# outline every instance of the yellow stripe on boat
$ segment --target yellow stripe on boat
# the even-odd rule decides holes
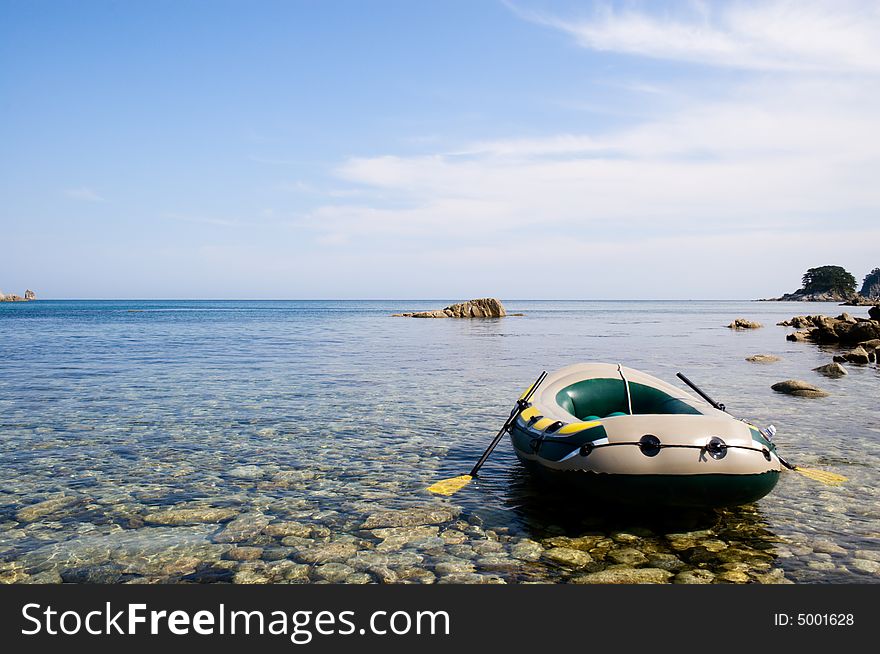
[[[543,430],[556,422],[556,421],[551,418],[542,418],[535,422],[531,427],[537,430]]]
[[[530,407],[521,412],[520,417],[527,422],[530,419],[535,416],[541,417],[539,411],[534,407]]]
[[[520,400],[524,399],[528,395],[535,385],[536,384],[532,384],[523,392],[519,398]]]
[[[571,434],[596,427],[602,425],[601,421],[590,421],[586,422],[577,422],[568,424],[560,428],[556,433],[561,434]]]

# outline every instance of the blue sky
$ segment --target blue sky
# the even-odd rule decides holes
[[[880,8],[871,2],[503,2],[491,0],[428,2],[0,2],[0,227],[5,246],[0,261],[0,290],[21,293],[28,286],[44,297],[289,298],[748,298],[793,291],[807,266],[843,264],[860,279],[880,262],[880,183]]]

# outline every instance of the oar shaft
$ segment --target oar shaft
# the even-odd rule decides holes
[[[513,411],[488,447],[481,456],[470,472],[470,477],[476,477],[478,472],[515,420],[525,407],[531,397],[548,374],[544,370],[525,396],[517,402],[517,408]]]
[[[679,372],[677,375],[680,379],[705,400],[715,408],[726,412],[726,408],[724,404],[718,403],[709,396],[683,374]],[[786,468],[793,471],[798,469],[798,466],[790,463],[776,452],[777,457],[782,465]]]
[[[487,449],[486,449],[472,469],[469,474],[472,477],[476,477],[478,472],[502,438],[512,422],[510,418],[508,420],[497,434]]]
[[[676,374],[680,379],[705,400],[715,408],[722,411],[726,411],[726,406],[715,401],[690,380],[683,374],[680,372]]]

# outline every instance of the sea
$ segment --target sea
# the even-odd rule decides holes
[[[54,300],[0,304],[0,580],[15,582],[383,582],[562,583],[595,580],[612,569],[668,581],[752,583],[878,583],[880,577],[880,367],[848,365],[848,375],[830,380],[812,370],[832,360],[837,348],[785,340],[790,329],[776,324],[797,314],[866,314],[865,309],[831,304],[735,301],[572,301],[504,300],[507,311],[525,314],[498,319],[409,319],[390,314],[444,307],[453,300],[308,301]],[[522,468],[505,438],[475,481],[450,498],[434,497],[424,489],[438,479],[466,473],[488,445],[521,392],[543,371],[587,361],[621,363],[675,383],[681,371],[738,417],[775,428],[778,451],[791,462],[844,475],[848,482],[832,487],[788,471],[772,493],[751,506],[670,515],[650,505],[634,514],[540,485]],[[770,385],[786,379],[803,379],[830,392],[827,398],[809,399],[777,394]],[[369,517],[387,512],[404,515],[395,533],[367,528]],[[738,316],[763,323],[761,330],[735,331],[725,327]],[[745,361],[753,354],[775,354],[781,361],[763,365]],[[425,507],[440,509],[440,520],[425,514]]]

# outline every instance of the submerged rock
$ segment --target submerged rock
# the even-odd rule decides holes
[[[259,479],[265,476],[265,472],[258,466],[252,464],[250,465],[238,466],[227,471],[226,475],[232,478],[246,480],[252,480]]]
[[[263,529],[263,533],[273,537],[283,538],[292,536],[302,538],[307,538],[311,536],[313,531],[312,526],[296,522],[279,522],[266,525]]]
[[[19,568],[15,568],[7,571],[0,572],[0,584],[14,584],[23,583],[29,579],[29,575],[23,570]]]
[[[435,524],[440,524],[451,521],[459,515],[460,510],[456,508],[447,506],[435,506],[393,511],[383,511],[370,514],[362,525],[362,529],[371,529],[389,527],[402,527]]]
[[[523,539],[510,547],[510,553],[513,558],[524,561],[537,561],[542,555],[543,549],[539,543],[529,539]]]
[[[261,559],[263,552],[263,548],[259,547],[236,546],[229,549],[226,554],[229,559],[239,561],[251,561]]]
[[[105,573],[134,574],[160,578],[193,573],[199,565],[209,562],[219,562],[230,546],[210,543],[209,536],[216,527],[205,525],[196,526],[149,527],[76,537],[61,543],[49,544],[28,553],[22,560],[23,565],[45,570],[54,568],[65,570],[86,567],[93,568],[103,565]]]
[[[806,382],[798,380],[787,380],[771,385],[772,390],[780,393],[809,398],[814,398],[827,397],[829,393],[821,389]]]
[[[437,537],[439,530],[437,526],[420,525],[412,527],[398,527],[382,528],[376,529],[371,532],[375,537],[382,539],[382,542],[376,548],[380,550],[398,550],[407,545],[413,544],[417,544],[423,541]]]
[[[227,523],[224,529],[214,537],[214,541],[220,543],[237,543],[249,540],[258,536],[272,519],[262,514],[256,513],[244,514]]]
[[[16,513],[16,520],[20,522],[33,522],[45,516],[53,514],[80,502],[80,497],[66,495],[48,499],[19,509]]]
[[[543,545],[548,548],[557,547],[569,548],[587,551],[597,546],[602,541],[606,538],[601,535],[586,535],[578,537],[556,536],[548,538],[543,541]]]
[[[296,549],[293,554],[296,559],[305,563],[318,564],[332,562],[344,562],[356,554],[357,548],[354,543],[343,541],[319,544],[309,547],[301,547]]]
[[[673,575],[669,571],[657,568],[639,568],[635,569],[625,568],[612,568],[573,578],[570,583],[581,584],[666,584]]]
[[[256,561],[243,563],[233,577],[233,584],[259,584],[285,582],[301,583],[307,581],[310,566],[296,563],[288,560],[270,562]]]
[[[233,508],[201,507],[199,508],[190,508],[168,509],[147,514],[144,518],[144,522],[151,524],[164,525],[188,525],[204,523],[218,523],[228,521],[238,513]]]
[[[333,583],[340,583],[345,581],[349,576],[354,574],[355,570],[351,567],[343,563],[335,562],[332,562],[321,565],[315,567],[314,574],[318,577]],[[369,583],[369,579],[365,583]]]
[[[630,566],[636,566],[646,563],[648,560],[644,553],[637,549],[633,548],[624,548],[622,549],[609,551],[606,558],[618,564],[622,564]]]
[[[708,584],[712,583],[715,577],[715,574],[708,570],[702,569],[696,569],[692,570],[685,570],[677,574],[673,580],[673,583],[678,584]]]
[[[847,563],[853,568],[861,572],[880,575],[880,562],[863,559],[855,558]]]
[[[834,362],[812,369],[815,371],[828,377],[835,378],[849,374],[847,371],[840,363]]]
[[[648,562],[651,567],[666,570],[673,573],[677,572],[687,567],[685,563],[675,555],[666,553],[658,553],[650,555]]]
[[[469,561],[460,559],[454,559],[440,562],[435,565],[434,569],[437,574],[442,575],[463,574],[475,572],[475,567],[473,563]]]
[[[730,570],[719,573],[715,578],[715,582],[732,583],[747,583],[751,581],[749,575],[744,572],[735,570]]]
[[[594,561],[588,552],[567,547],[554,547],[544,552],[543,556],[550,560],[567,566],[576,567],[582,567]]]
[[[750,356],[745,359],[747,362],[760,363],[772,363],[777,362],[781,360],[778,356],[770,354],[758,354]]]

